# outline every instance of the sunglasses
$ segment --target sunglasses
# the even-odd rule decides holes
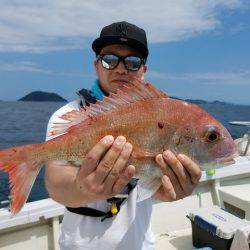
[[[105,69],[112,70],[116,68],[120,62],[121,60],[123,63],[125,68],[130,71],[138,71],[143,63],[144,65],[145,63],[145,59],[143,59],[137,56],[123,56],[125,57],[115,55],[113,54],[103,54],[105,55],[100,55],[98,56],[98,60],[101,60],[102,65]]]

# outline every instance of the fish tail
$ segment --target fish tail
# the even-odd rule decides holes
[[[27,146],[14,147],[3,150],[0,151],[0,169],[8,173],[9,175],[9,183],[11,191],[11,197],[10,210],[13,215],[19,212],[25,203],[27,199],[36,178],[41,168],[41,164],[33,160],[29,160],[28,156],[32,154],[32,149],[33,151],[36,145],[25,145]]]

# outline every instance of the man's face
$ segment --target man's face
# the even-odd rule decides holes
[[[96,60],[95,59],[94,64],[99,81],[100,84],[103,90],[107,93],[111,92],[116,93],[117,89],[121,87],[124,84],[128,84],[128,82],[134,78],[144,79],[143,78],[145,73],[147,69],[147,66],[142,64],[139,70],[137,71],[133,71],[127,70],[124,66],[123,62],[120,62],[115,69],[109,70],[104,68],[100,60]],[[118,45],[110,45],[105,47],[101,50],[100,55],[107,54],[113,54],[119,56],[125,56],[138,55],[138,52],[134,49],[126,45],[120,45],[116,44]]]

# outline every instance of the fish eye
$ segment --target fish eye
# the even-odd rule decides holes
[[[208,142],[215,142],[219,140],[220,138],[220,136],[218,132],[214,131],[208,131],[206,135],[206,138]]]

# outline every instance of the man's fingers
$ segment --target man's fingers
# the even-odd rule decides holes
[[[120,192],[122,191],[122,190],[128,183],[133,176],[135,172],[135,167],[133,165],[129,165],[125,170],[123,174],[121,174],[119,178],[114,184],[112,189],[113,191],[112,190],[113,195],[115,195]]]
[[[155,197],[161,197],[165,200],[169,200],[169,198],[176,199],[182,198],[192,193],[193,190],[197,184],[201,176],[200,167],[188,157],[184,155],[180,154],[177,156],[170,151],[166,150],[161,154],[157,155],[155,160],[165,176],[162,179],[162,186],[157,192]],[[176,197],[174,198],[174,192]]]
[[[174,192],[179,195],[183,193],[184,191],[185,183],[190,183],[190,180],[188,180],[182,181],[182,185],[178,177],[174,171],[173,170],[173,166],[170,166],[171,162],[170,161],[168,165],[165,159],[164,161],[163,155],[161,154],[160,154],[156,156],[156,161],[160,167],[163,173],[166,177],[165,176],[164,178],[168,177],[168,181],[170,182],[172,187],[174,188]],[[163,193],[165,189],[162,189],[162,191]]]
[[[183,167],[184,165],[187,172],[188,172],[191,178],[191,180],[193,184],[197,184],[199,181],[201,177],[201,171],[199,166],[193,161],[188,157],[186,155],[180,154],[178,155],[177,156],[178,160],[182,163]]]
[[[120,154],[126,142],[126,138],[123,136],[118,136],[111,147],[102,159],[98,165],[97,169],[96,167],[95,175],[96,183],[102,184],[106,178],[109,174]]]
[[[163,175],[162,179],[162,183],[165,195],[170,200],[175,200],[176,198],[176,193],[170,179],[167,175]]]
[[[129,158],[132,151],[132,146],[130,143],[126,142],[120,154],[113,167],[106,178],[104,182],[105,189],[107,193],[108,193],[112,192],[112,188],[114,184],[114,182],[118,179],[120,175],[123,171],[127,164],[127,162]]]
[[[176,175],[180,181],[181,182],[186,181],[189,176],[187,176],[187,171],[186,173],[185,169],[181,163],[177,158],[171,151],[167,150],[163,152],[163,157],[168,165],[172,168],[173,171]]]
[[[163,175],[161,180],[162,184],[160,187],[156,192],[154,196],[157,199],[164,201],[175,201],[177,196],[172,183],[169,177],[165,175]]]
[[[84,160],[84,162],[79,171],[80,178],[84,178],[85,177],[94,171],[98,165],[99,162],[104,154],[105,154],[112,144],[114,140],[113,136],[109,135],[103,138],[89,151]]]
[[[155,159],[156,159],[156,161],[158,165],[161,169],[164,174],[167,172],[168,165],[167,164],[164,160],[162,154],[158,154]]]

